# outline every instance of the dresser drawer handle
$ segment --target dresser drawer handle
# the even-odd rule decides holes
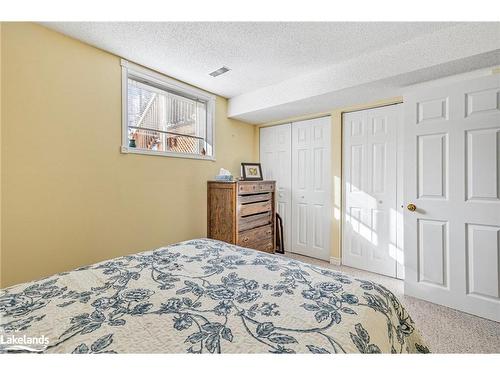
[[[272,230],[267,230],[266,233],[267,234],[269,235],[272,234]]]
[[[249,241],[249,237],[245,237],[241,240],[244,242],[248,242]]]

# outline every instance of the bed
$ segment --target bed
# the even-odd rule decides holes
[[[35,351],[46,353],[321,353],[428,353],[429,349],[422,340],[411,318],[392,292],[379,284],[277,255],[272,255],[208,239],[197,239],[171,245],[155,250],[117,258],[55,275],[42,280],[13,286],[0,291],[0,332],[4,338],[33,338],[30,345],[0,344],[2,352]]]

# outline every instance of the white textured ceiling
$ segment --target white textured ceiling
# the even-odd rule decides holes
[[[451,23],[433,23],[333,22],[329,23],[315,22],[258,23],[254,22],[181,23],[175,22],[154,23],[140,22],[55,22],[44,25],[95,46],[225,97],[231,97],[277,83],[297,76],[314,72],[358,55],[403,42],[421,35],[456,25]],[[214,78],[207,74],[225,65],[232,70],[221,76]]]
[[[252,123],[262,123],[367,102],[401,94],[404,85],[500,64],[500,23],[363,22],[180,22],[45,22],[45,26],[127,59],[222,96],[230,98],[228,116]],[[226,65],[232,70],[215,78],[208,73]]]
[[[375,101],[388,97],[400,96],[407,85],[445,77],[456,74],[466,73],[474,70],[500,65],[500,22],[498,23],[471,23],[459,25],[416,37],[406,42],[382,48],[330,66],[312,73],[295,77],[282,82],[232,97],[229,102],[228,116],[253,123],[274,121],[294,116],[326,111],[336,108]]]

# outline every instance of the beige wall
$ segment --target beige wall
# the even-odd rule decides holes
[[[206,235],[206,180],[212,178],[222,166],[239,176],[239,162],[256,160],[255,127],[226,118],[227,100],[218,96],[216,103],[216,162],[120,153],[121,115],[121,71],[120,58],[34,24],[24,23],[4,23],[1,30],[2,72],[1,210],[1,283],[3,287],[118,256]]]
[[[333,189],[332,193],[333,209],[333,218],[331,236],[331,257],[336,261],[340,260],[341,256],[341,219],[342,197],[341,193],[342,187],[342,113],[365,109],[373,108],[381,106],[394,104],[402,102],[402,97],[396,97],[381,100],[374,102],[348,107],[334,109],[328,112],[306,115],[307,116],[296,117],[259,125],[259,127],[271,126],[324,116],[330,115],[332,124],[332,183]],[[257,131],[255,138],[257,144],[259,141],[259,135]],[[256,145],[256,152],[258,153],[259,147]]]

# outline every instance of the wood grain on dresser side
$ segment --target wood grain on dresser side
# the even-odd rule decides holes
[[[236,243],[236,183],[230,183],[216,182],[208,181],[207,198],[207,237],[231,243]]]

